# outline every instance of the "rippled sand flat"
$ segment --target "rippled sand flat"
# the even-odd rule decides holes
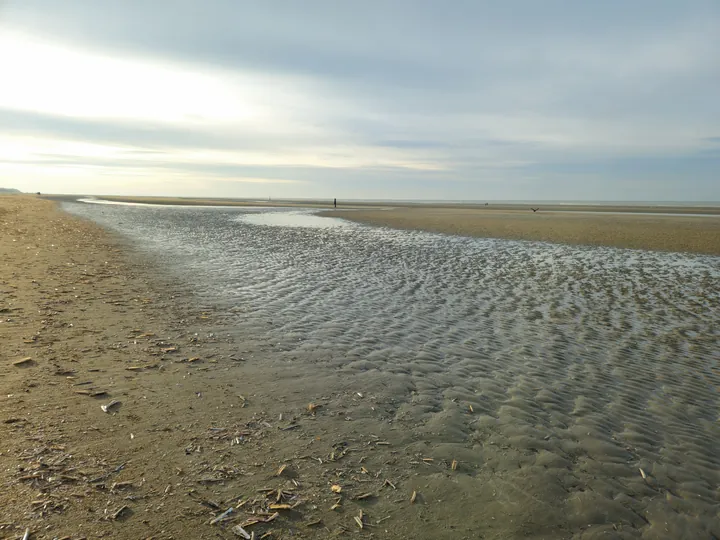
[[[309,225],[286,214],[276,217],[239,210],[121,207],[67,204],[65,208],[124,234],[208,302],[226,309],[231,327],[239,339],[251,337],[272,347],[274,367],[282,366],[285,374],[277,379],[277,393],[287,395],[343,386],[374,396],[373,411],[357,402],[346,428],[348,438],[374,426],[379,408],[395,448],[429,461],[399,462],[424,494],[423,516],[442,537],[475,538],[477,530],[489,538],[720,538],[720,257],[458,237],[413,231],[399,231],[331,221]]]

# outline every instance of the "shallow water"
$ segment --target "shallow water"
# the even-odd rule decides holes
[[[459,459],[463,476],[453,478],[452,490],[438,478],[435,487],[444,499],[477,497],[452,504],[490,519],[503,515],[516,527],[508,537],[550,531],[559,523],[569,538],[720,538],[720,258],[688,255],[459,237],[367,227],[295,210],[144,207],[66,203],[66,209],[121,233],[187,283],[204,301],[227,311],[238,338],[252,336],[271,345],[277,362],[288,362],[298,388],[335,375],[373,392],[392,424],[403,429],[405,446],[439,461]]]

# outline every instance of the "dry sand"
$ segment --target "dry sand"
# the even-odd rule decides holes
[[[456,235],[523,240],[532,240],[581,245],[591,245],[720,255],[720,216],[678,216],[629,213],[641,210],[635,207],[627,207],[622,212],[612,213],[613,207],[592,207],[593,213],[542,209],[536,213],[529,209],[521,210],[501,210],[478,208],[425,206],[421,207],[399,207],[388,209],[336,210],[323,215],[339,217],[373,225],[404,229],[416,229]],[[697,211],[690,208],[674,208],[673,213]]]

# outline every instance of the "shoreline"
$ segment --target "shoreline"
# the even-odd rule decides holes
[[[417,230],[454,235],[485,238],[536,241],[570,245],[602,246],[633,249],[691,253],[709,255],[720,255],[720,207],[706,206],[647,206],[505,205],[418,204],[412,203],[380,205],[372,203],[354,203],[333,209],[330,201],[257,201],[234,199],[200,199],[145,197],[103,197],[98,199],[130,204],[245,207],[305,208],[319,210],[320,216],[341,218],[369,225],[408,230]],[[42,196],[56,202],[77,200],[78,196],[49,196]]]
[[[720,203],[715,205],[680,205],[672,204],[650,205],[619,204],[615,205],[589,203],[583,204],[573,203],[563,204],[538,202],[534,203],[491,203],[487,205],[479,203],[444,202],[352,201],[339,200],[338,210],[351,209],[410,209],[431,211],[444,210],[465,211],[474,210],[493,215],[497,213],[516,212],[530,212],[532,207],[539,208],[539,212],[570,213],[584,212],[591,213],[634,214],[654,214],[659,215],[674,214],[708,216],[720,216]],[[99,201],[120,202],[138,204],[182,206],[292,207],[333,209],[333,199],[285,199],[267,200],[232,198],[166,197],[146,196],[93,196],[48,194],[41,197],[49,200],[62,201],[73,201],[83,198],[93,198]]]

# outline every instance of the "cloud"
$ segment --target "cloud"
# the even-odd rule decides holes
[[[196,175],[197,179],[280,178],[303,180],[303,185],[277,184],[277,197],[294,187],[316,195],[335,190],[343,197],[406,193],[401,197],[524,198],[528,190],[556,197],[638,198],[655,177],[663,197],[682,198],[693,189],[701,198],[720,199],[720,186],[711,170],[720,119],[716,90],[720,85],[720,5],[702,0],[680,3],[654,1],[586,3],[560,1],[458,2],[448,6],[427,0],[371,0],[362,3],[267,1],[128,0],[101,7],[88,0],[17,0],[4,3],[0,56],[5,71],[0,97],[0,156],[15,163],[30,188],[57,169],[93,162],[104,178],[144,175],[162,191],[170,187],[157,175]],[[97,191],[112,184],[98,181]]]

